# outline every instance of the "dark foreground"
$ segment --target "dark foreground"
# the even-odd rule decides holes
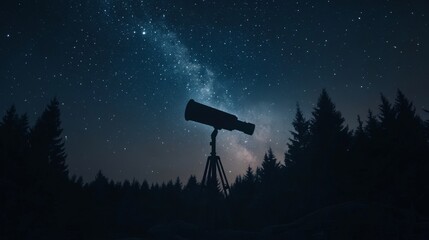
[[[274,225],[262,229],[246,230],[236,230],[228,229],[208,230],[207,228],[181,221],[177,221],[152,227],[145,237],[138,238],[120,238],[121,240],[154,239],[267,239],[429,239],[429,219],[417,219],[415,214],[409,211],[394,208],[375,204],[369,204],[357,202],[348,202],[321,209],[288,224]]]

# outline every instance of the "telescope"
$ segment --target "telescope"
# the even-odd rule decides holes
[[[237,116],[233,115],[197,102],[192,99],[187,104],[185,111],[185,120],[189,120],[212,126],[214,129],[211,135],[211,152],[207,159],[206,165],[201,183],[202,188],[207,190],[213,194],[217,191],[217,177],[218,173],[225,197],[228,197],[230,189],[229,185],[220,157],[216,155],[216,137],[218,133],[218,130],[224,129],[229,131],[236,130],[240,131],[249,135],[252,135],[255,129],[255,124],[245,122],[238,120]]]
[[[185,114],[185,120],[190,120],[204,124],[212,126],[216,129],[219,130],[223,129],[231,131],[233,130],[237,130],[249,135],[253,134],[255,128],[255,124],[245,122],[238,120],[237,116],[225,112],[208,106],[197,102],[192,99],[187,103]]]

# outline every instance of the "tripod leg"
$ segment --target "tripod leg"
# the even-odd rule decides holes
[[[223,177],[225,181],[225,185],[224,190],[225,188],[225,192],[226,194],[226,189],[228,189],[228,194],[230,189],[229,185],[224,169],[221,161],[219,157],[218,156],[218,161],[220,168],[219,170],[221,177],[222,175],[221,179]]]
[[[221,162],[219,157],[217,157],[217,159],[216,163],[219,173],[222,184],[223,190],[226,197],[229,195],[229,186],[228,181]]]
[[[217,188],[217,178],[216,161],[216,157],[210,156],[209,176],[209,177],[207,181],[209,185],[210,183],[210,188],[214,189]]]
[[[204,173],[203,178],[201,184],[203,188],[206,184],[207,172],[210,161],[210,157],[208,157],[207,160]]]
[[[210,156],[209,156],[207,160],[207,161],[203,177],[201,185],[204,189],[205,186],[207,189],[213,188],[217,186],[217,174],[216,161],[216,157]]]
[[[219,172],[221,182],[223,191],[225,196],[228,196],[228,194],[225,183],[223,174],[222,174],[219,164],[219,162],[217,162],[216,165]]]

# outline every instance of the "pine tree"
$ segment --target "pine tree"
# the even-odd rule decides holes
[[[198,191],[199,187],[198,182],[197,184],[197,179],[195,175],[191,175],[188,180],[186,186],[184,187],[184,191],[194,192]]]
[[[396,113],[396,123],[397,131],[402,133],[405,136],[401,136],[401,137],[404,142],[409,144],[414,143],[413,145],[416,146],[416,144],[422,144],[424,136],[424,124],[420,117],[416,115],[416,111],[414,106],[405,96],[399,89],[395,101],[394,109]],[[403,139],[407,135],[408,139]]]
[[[366,126],[364,128],[366,136],[370,139],[374,139],[378,135],[379,129],[379,123],[376,118],[373,114],[371,110],[368,110],[368,118],[366,122]]]
[[[309,133],[309,122],[305,119],[301,110],[297,103],[297,108],[295,118],[292,124],[294,128],[294,131],[291,131],[292,137],[293,138],[289,138],[290,143],[287,143],[288,149],[285,155],[285,164],[286,168],[292,166],[303,159],[305,153],[308,146],[310,134]]]
[[[202,203],[200,198],[201,196],[201,189],[197,181],[197,179],[195,175],[191,175],[188,180],[184,188],[183,187],[184,204],[185,208],[184,215],[187,220],[192,219],[194,220],[198,213],[198,210],[201,209],[201,205]]]
[[[363,124],[363,121],[361,119],[359,115],[358,114],[357,119],[358,125],[355,132],[354,136],[358,138],[363,138],[365,135]]]
[[[344,119],[339,111],[337,111],[335,106],[325,89],[323,90],[318,100],[317,106],[312,113],[313,117],[310,128],[312,136],[312,142],[324,143],[332,146],[330,140],[344,140],[340,138],[348,137],[348,127],[344,127]]]
[[[52,177],[66,179],[68,175],[67,166],[65,162],[66,158],[64,147],[64,141],[61,135],[62,133],[59,104],[58,100],[55,97],[50,103],[37,121],[31,132],[31,147],[36,158],[38,158],[38,164],[44,166],[48,165],[48,172]]]
[[[423,176],[428,173],[421,171],[424,167],[426,159],[424,156],[426,152],[426,142],[424,134],[424,125],[422,120],[417,116],[413,104],[405,96],[402,92],[398,90],[393,109],[397,115],[394,124],[393,143],[391,144],[395,147],[391,150],[393,152],[391,165],[393,169],[391,171],[392,179],[395,179],[395,190],[398,191],[398,200],[400,205],[405,205],[412,204],[422,190],[424,185],[426,184]]]
[[[13,104],[6,112],[5,116],[2,118],[2,122],[0,124],[0,128],[2,128],[4,132],[5,130],[3,129],[12,126],[18,122],[18,118],[19,118],[17,113],[16,112],[16,108]]]
[[[378,124],[377,120],[372,113],[370,109],[368,112],[368,118],[365,125],[358,115],[358,126],[355,131],[353,137],[353,143],[351,151],[351,158],[350,169],[354,169],[350,173],[350,195],[356,198],[368,199],[372,191],[374,191],[373,185],[375,181],[374,168],[374,155],[371,153],[376,152],[372,149],[379,145],[375,143],[378,133]]]
[[[92,188],[94,193],[96,193],[96,195],[103,195],[103,197],[105,196],[107,191],[108,191],[109,185],[109,183],[107,177],[105,177],[101,171],[102,170],[99,170],[96,175],[95,180],[90,183],[89,187]]]
[[[240,199],[241,202],[244,201],[247,203],[250,201],[255,189],[256,177],[254,173],[253,174],[253,170],[249,165],[244,176],[237,176],[234,184],[232,187],[234,192],[233,194],[236,199]]]
[[[144,180],[141,185],[140,191],[144,194],[148,193],[150,190],[149,184],[148,184],[147,180]]]
[[[89,228],[98,235],[105,236],[111,234],[113,229],[106,229],[106,226],[112,226],[114,219],[115,201],[117,201],[117,196],[115,196],[115,185],[113,182],[109,182],[109,179],[99,170],[96,175],[95,179],[89,184],[90,202],[90,214],[91,218],[89,222],[90,224]]]
[[[365,122],[365,126],[361,120],[354,136],[354,144],[352,154],[353,163],[352,166],[353,170],[352,175],[352,180],[354,188],[353,195],[362,199],[371,199],[373,194],[377,193],[379,185],[378,182],[379,176],[378,172],[381,168],[379,157],[378,155],[380,151],[380,125],[378,120],[371,110],[368,110],[367,120]]]
[[[248,184],[254,184],[255,182],[255,176],[253,172],[253,169],[249,166],[251,165],[249,165],[243,178],[243,181]]]
[[[381,103],[379,106],[380,113],[379,117],[381,130],[382,130],[383,134],[392,133],[394,125],[395,117],[395,112],[392,106],[385,96],[381,93]]]
[[[64,213],[68,208],[64,205],[67,201],[69,188],[71,187],[68,181],[68,170],[65,162],[66,156],[64,149],[64,141],[61,136],[62,132],[61,125],[59,103],[55,97],[48,105],[36,122],[30,133],[30,139],[29,137],[31,158],[30,163],[34,177],[35,176],[33,184],[38,190],[33,198],[38,200],[36,207],[41,221],[50,226],[53,234],[57,231],[62,231],[67,217]]]
[[[264,159],[261,165],[260,176],[261,182],[264,184],[272,183],[273,181],[278,180],[280,167],[280,163],[277,160],[271,148],[269,148],[268,152],[264,154]]]
[[[310,127],[310,141],[308,151],[311,155],[306,173],[310,178],[307,182],[306,187],[310,188],[319,199],[315,204],[329,204],[336,201],[343,200],[343,195],[348,189],[347,183],[348,175],[350,164],[346,161],[350,161],[349,154],[351,136],[347,126],[344,126],[344,119],[339,111],[337,111],[335,106],[327,92],[323,90],[318,100],[318,102],[313,112]]]
[[[182,190],[182,182],[181,182],[179,177],[177,177],[174,183],[174,188],[177,193],[180,193]]]
[[[320,154],[320,157],[331,157],[337,153],[346,150],[350,135],[349,134],[348,127],[344,126],[344,119],[339,111],[337,111],[335,106],[325,90],[323,90],[320,96],[316,107],[312,113],[313,117],[311,121],[310,132],[311,136],[310,143],[313,152]],[[329,161],[329,159],[325,159],[325,161]]]
[[[365,152],[368,139],[364,128],[363,122],[360,117],[359,115],[357,118],[358,125],[353,135],[353,145],[352,147],[353,151],[353,155],[363,157]],[[360,163],[362,163],[361,160]],[[358,163],[357,163],[358,165],[360,164]]]
[[[242,179],[241,188],[241,192],[243,199],[247,205],[248,204],[249,204],[253,197],[254,197],[256,185],[256,177],[254,173],[252,168],[249,165],[248,167],[245,174]]]

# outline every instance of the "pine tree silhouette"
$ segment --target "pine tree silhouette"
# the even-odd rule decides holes
[[[261,182],[263,184],[267,184],[271,183],[276,180],[277,180],[276,177],[278,177],[280,169],[280,164],[277,160],[271,148],[270,147],[267,153],[265,153],[263,161],[261,165],[261,168],[259,173]]]
[[[382,148],[383,136],[381,129],[380,122],[378,121],[376,115],[375,117],[370,109],[368,115],[366,122],[366,126],[364,128],[365,132],[366,140],[363,144],[363,149],[359,149],[360,153],[357,153],[361,158],[357,160],[366,166],[367,174],[361,177],[363,178],[356,181],[362,180],[361,183],[367,183],[363,185],[363,189],[366,193],[366,198],[370,200],[376,195],[378,195],[381,187],[380,182],[380,176],[382,176],[382,172],[385,167],[384,165],[381,148]]]
[[[279,213],[278,208],[282,201],[278,196],[282,185],[278,183],[281,182],[281,178],[282,170],[280,162],[278,162],[271,148],[270,147],[264,155],[263,161],[260,168],[257,168],[256,175],[257,183],[255,187],[256,191],[255,196],[254,210],[258,220],[265,223],[260,222],[257,224],[264,224],[268,225],[273,223],[277,221]]]
[[[197,184],[197,179],[195,175],[191,175],[188,180],[184,188],[185,191],[193,192],[198,191],[199,187],[198,182]]]
[[[37,121],[31,132],[31,145],[33,150],[37,151],[36,156],[38,156],[42,162],[48,164],[51,172],[49,173],[61,178],[67,178],[68,174],[67,166],[65,162],[66,158],[64,147],[64,141],[61,135],[62,133],[59,104],[58,100],[55,97],[50,103]]]
[[[413,105],[400,90],[398,90],[393,109],[396,114],[393,144],[396,146],[393,150],[392,163],[393,166],[397,164],[391,172],[395,176],[391,176],[397,181],[394,183],[399,206],[408,206],[413,205],[415,200],[423,189],[423,180],[426,173],[420,170],[424,168],[424,162],[428,160],[424,157],[426,150],[426,142],[424,134],[424,128],[423,121],[417,115]]]
[[[347,126],[344,126],[344,119],[339,111],[337,111],[335,106],[327,92],[323,90],[319,98],[316,106],[312,114],[313,118],[311,119],[310,130],[311,135],[309,144],[310,160],[309,170],[308,174],[311,179],[308,183],[306,187],[313,190],[313,204],[321,206],[339,201],[343,198],[342,194],[347,187],[347,175],[349,165],[346,161],[350,159],[348,155],[350,147],[350,134]]]
[[[380,113],[379,117],[382,134],[390,135],[388,134],[393,133],[393,127],[395,119],[395,112],[392,106],[385,96],[381,93],[381,103],[379,106]]]
[[[358,138],[355,140],[360,140],[364,138],[365,138],[365,134],[364,130],[363,121],[362,121],[360,116],[358,114],[357,119],[358,125],[356,129],[354,134],[355,138]]]
[[[372,139],[376,138],[379,133],[379,123],[375,116],[373,114],[371,110],[369,110],[368,113],[368,118],[366,122],[366,126],[364,128],[366,136],[370,139]]]
[[[298,104],[297,105],[296,114],[294,120],[292,123],[295,131],[291,131],[292,137],[293,138],[289,138],[290,143],[287,143],[288,149],[285,155],[285,164],[286,168],[292,166],[298,162],[303,160],[304,155],[308,146],[310,138],[309,129],[309,121],[306,120]]]
[[[254,173],[253,174],[253,169],[249,165],[243,178],[243,181],[249,184],[254,184],[256,179]]]

